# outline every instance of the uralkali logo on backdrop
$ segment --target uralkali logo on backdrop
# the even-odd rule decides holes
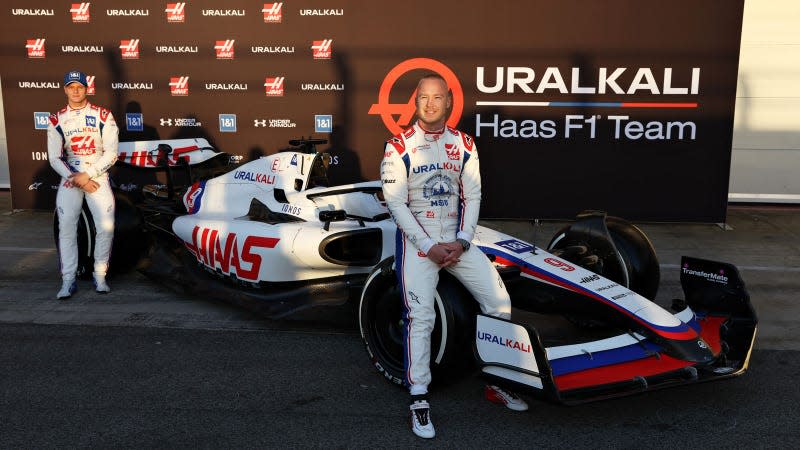
[[[88,2],[83,2],[81,3],[72,3],[71,6],[70,11],[73,23],[90,23],[90,9],[89,11],[90,3]]]
[[[265,3],[262,10],[264,17],[264,23],[282,23],[282,10],[283,2],[276,2],[274,3]]]
[[[167,6],[165,10],[166,16],[168,23],[181,23],[185,22],[185,10],[186,2],[179,2],[175,3],[167,3]]]
[[[476,109],[474,133],[476,137],[543,139],[559,138],[586,141],[625,140],[629,141],[644,140],[691,141],[696,139],[698,130],[697,123],[679,117],[700,106],[696,100],[700,92],[700,67],[680,69],[655,65],[635,67],[599,67],[510,67],[500,66],[492,68],[476,67]],[[639,121],[637,115],[647,110],[673,111],[669,115],[678,117],[658,120]],[[551,117],[544,119],[524,118],[524,111],[536,109],[552,112]],[[484,113],[482,108],[488,108],[490,112]]]
[[[312,42],[312,53],[314,59],[331,59],[332,53],[332,39],[325,39],[321,40],[316,40]]]
[[[594,69],[547,67],[542,68],[522,67],[502,67],[488,68],[475,66],[475,126],[474,133],[475,137],[546,139],[556,138],[586,140],[662,140],[691,141],[696,139],[698,131],[696,122],[686,119],[651,121],[638,121],[634,115],[637,111],[659,109],[669,111],[683,111],[695,109],[699,106],[694,97],[699,96],[701,68],[695,67],[679,72],[671,67],[599,67]],[[392,92],[399,78],[412,71],[420,70],[415,77],[423,75],[424,71],[437,73],[445,79],[453,94],[453,106],[446,124],[454,127],[459,123],[464,104],[464,94],[460,83],[453,71],[439,61],[425,58],[416,58],[402,62],[390,70],[382,82],[377,101],[367,113],[380,116],[387,129],[394,134],[400,133],[414,119],[416,90],[409,95],[407,103],[392,103],[398,97],[405,97]],[[534,108],[552,111],[554,116],[544,119],[527,119],[518,113]],[[596,101],[596,95],[619,96],[619,101]],[[651,98],[655,96],[669,96],[665,101],[637,101],[636,97]],[[601,112],[607,110],[610,114],[585,114],[580,110],[588,108]],[[482,111],[490,107],[488,114]]]
[[[284,95],[284,77],[266,77],[264,85],[265,87],[266,96],[281,97]]]
[[[28,58],[45,58],[45,38],[39,38],[37,39],[30,39],[26,40],[26,44],[27,54]]]
[[[418,71],[415,75],[417,79],[427,73],[433,72],[442,76],[447,83],[452,93],[452,107],[447,122],[449,126],[456,127],[462,115],[464,104],[464,96],[461,84],[453,71],[446,65],[436,60],[425,58],[413,58],[402,62],[391,69],[382,82],[378,95],[378,103],[373,104],[367,114],[380,115],[383,122],[389,132],[397,135],[410,125],[415,115],[416,107],[415,103],[416,91],[399,93],[399,98],[405,98],[405,95],[409,95],[407,103],[391,103],[392,92],[397,81],[409,72]]]
[[[234,44],[235,40],[231,39],[226,40],[219,40],[215,41],[216,59],[234,59]]]
[[[178,77],[171,77],[169,82],[170,92],[172,96],[189,96],[189,76],[180,76]]]
[[[19,16],[54,16],[55,14],[54,9],[43,9],[39,8],[31,9],[19,8],[15,8],[11,10],[12,15]]]
[[[121,40],[119,47],[121,51],[121,55],[122,59],[139,59],[139,47],[140,39],[130,39],[128,40]]]
[[[128,17],[145,16],[149,16],[149,9],[106,9],[106,15],[112,17]]]

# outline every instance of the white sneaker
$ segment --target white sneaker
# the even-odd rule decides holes
[[[105,279],[105,275],[100,275],[95,272],[93,275],[95,288],[97,293],[104,294],[109,293],[111,290],[107,283]]]
[[[430,406],[428,402],[424,400],[418,400],[411,404],[410,408],[411,416],[411,427],[414,434],[420,437],[428,439],[435,437],[435,430],[430,417]]]
[[[492,402],[505,405],[508,408],[515,411],[524,411],[528,410],[528,404],[513,392],[502,389],[500,387],[493,385],[486,385],[485,391],[486,399]]]
[[[63,280],[61,289],[57,294],[57,298],[62,300],[70,298],[77,290],[77,282],[73,279],[71,280]]]

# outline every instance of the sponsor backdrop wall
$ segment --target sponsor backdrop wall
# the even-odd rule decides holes
[[[384,141],[413,119],[413,95],[417,79],[428,70],[440,73],[449,81],[455,97],[449,123],[475,136],[481,157],[484,185],[483,218],[567,218],[588,207],[639,220],[723,222],[725,218],[743,0],[679,0],[668,2],[631,0],[585,1],[511,1],[488,4],[451,1],[428,2],[292,1],[269,3],[250,1],[134,1],[90,2],[10,0],[2,5],[1,67],[14,208],[52,208],[58,180],[48,164],[45,143],[47,115],[65,106],[61,76],[73,67],[85,71],[92,81],[90,101],[112,109],[124,140],[204,137],[239,162],[280,150],[292,138],[311,135],[328,138],[331,144],[321,147],[332,154],[331,182],[344,183],[376,179]]]

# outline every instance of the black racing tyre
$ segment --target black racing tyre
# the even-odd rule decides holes
[[[606,218],[606,226],[618,253],[624,264],[624,273],[603,273],[603,270],[596,270],[597,265],[591,266],[580,264],[580,260],[585,260],[587,255],[583,255],[577,260],[571,261],[623,285],[649,299],[655,299],[660,281],[660,269],[655,250],[651,242],[641,229],[621,218],[610,216]],[[556,232],[548,245],[549,252],[570,247],[583,245],[583,242],[568,242],[567,233],[570,227],[566,226]]]
[[[359,307],[359,328],[371,361],[377,370],[390,382],[405,386],[403,306],[392,257],[379,264],[370,275],[363,290]],[[442,271],[436,293],[435,302],[436,317],[431,339],[431,369],[434,384],[459,379],[471,370],[475,363],[473,353],[476,314],[479,310],[477,304],[467,290],[449,273]]]
[[[144,231],[143,222],[141,215],[130,199],[124,193],[114,192],[115,204],[115,227],[109,269],[109,275],[124,273],[134,268],[150,246],[149,238]],[[96,228],[89,207],[84,200],[79,218],[77,234],[78,238],[78,264],[76,276],[81,279],[91,279],[94,268],[94,251]],[[54,234],[56,247],[59,248],[59,222],[58,215],[54,213]]]

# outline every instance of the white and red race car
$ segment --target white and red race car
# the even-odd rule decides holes
[[[238,304],[269,317],[278,318],[307,307],[358,302],[360,332],[374,366],[392,383],[403,383],[402,313],[393,264],[396,227],[382,199],[380,181],[329,187],[327,175],[329,155],[315,151],[324,140],[302,139],[290,142],[289,149],[229,168],[227,154],[215,151],[203,138],[121,143],[119,166],[161,174],[163,182],[117,191],[117,228],[111,268],[126,269],[136,265],[144,274],[185,292]],[[726,264],[684,256],[680,270],[685,299],[674,301],[671,312],[653,302],[659,283],[659,266],[651,243],[639,229],[623,220],[588,211],[552,238],[547,251],[515,237],[479,225],[473,241],[500,271],[512,298],[513,322],[481,315],[473,298],[451,277],[443,272],[436,296],[437,319],[432,341],[433,382],[442,381],[477,364],[487,377],[520,387],[558,403],[576,403],[700,381],[715,380],[740,375],[747,369],[758,321],[736,267]],[[93,224],[85,207],[80,231],[81,267],[91,267]]]

